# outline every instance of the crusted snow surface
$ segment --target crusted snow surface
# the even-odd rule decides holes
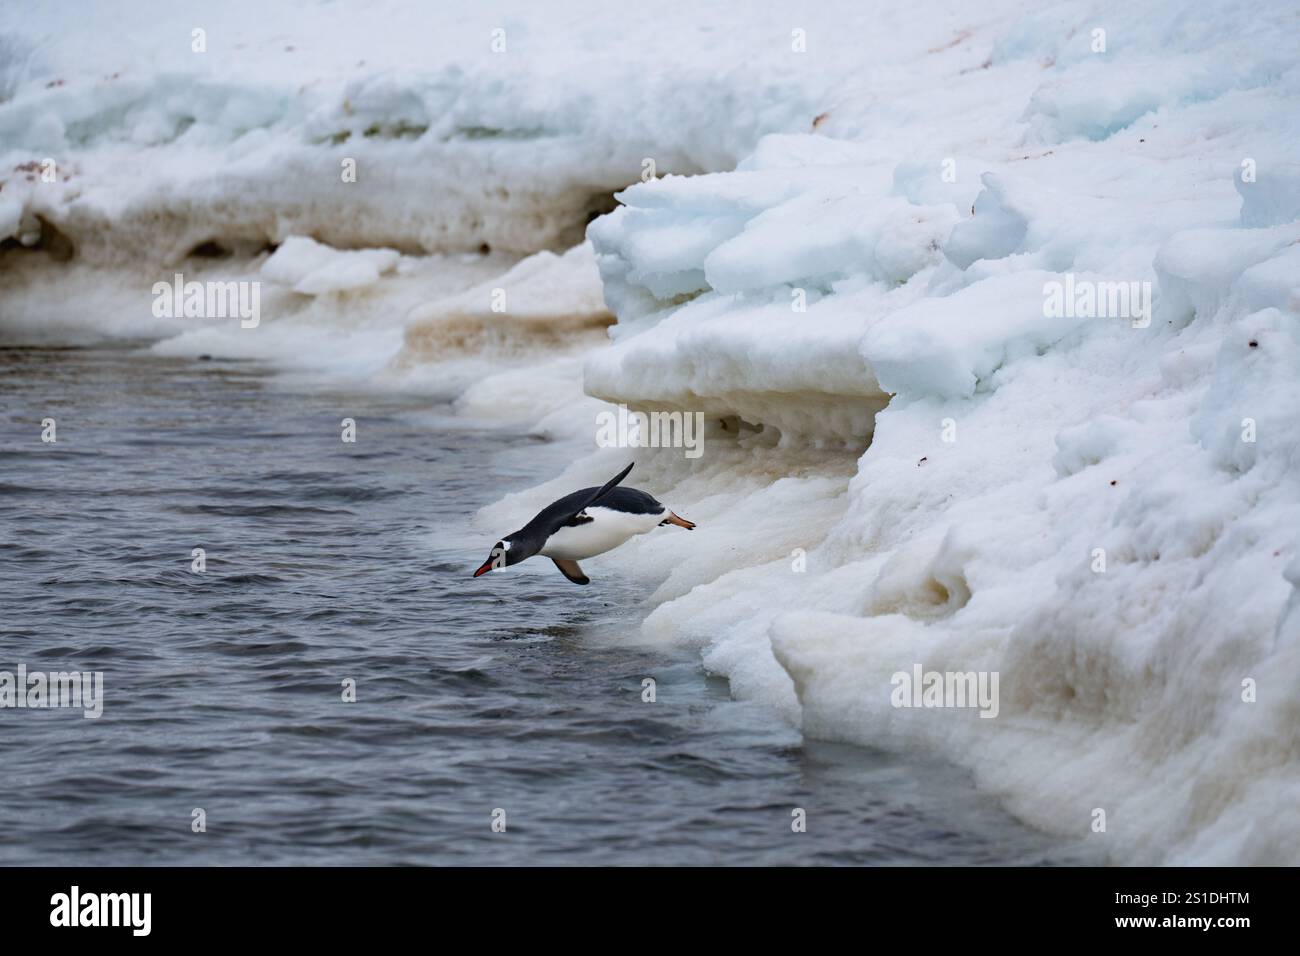
[[[702,459],[645,455],[641,477],[699,525],[685,558],[677,541],[649,536],[611,557],[662,582],[644,638],[693,643],[739,695],[770,702],[810,735],[947,754],[1031,823],[1094,842],[1119,862],[1300,863],[1300,549],[1300,202],[1294,158],[1300,149],[1300,20],[1292,4],[1100,4],[1015,14],[1015,5],[982,6],[937,50],[920,24],[878,42],[906,62],[845,93],[814,136],[768,136],[735,172],[666,179],[626,190],[620,209],[589,227],[616,324],[611,348],[587,360],[588,392],[642,408],[699,409],[735,427],[712,431]],[[934,671],[999,673],[1000,712],[894,706],[892,676],[917,664]],[[565,477],[602,474],[613,463],[604,452]],[[1050,306],[1070,288],[1070,308]]]

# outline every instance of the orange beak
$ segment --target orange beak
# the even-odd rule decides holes
[[[474,572],[473,577],[477,578],[491,570],[493,566],[493,559],[489,558],[485,563]]]

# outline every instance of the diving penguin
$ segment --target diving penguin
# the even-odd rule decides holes
[[[522,528],[496,543],[486,562],[473,573],[477,577],[495,569],[513,565],[537,554],[550,558],[569,581],[583,586],[591,582],[576,562],[614,549],[634,536],[670,523],[691,531],[695,524],[675,514],[646,492],[617,486],[634,467],[630,465],[600,488],[587,488],[562,497],[545,508]]]

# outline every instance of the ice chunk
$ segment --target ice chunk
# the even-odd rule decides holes
[[[400,253],[390,249],[337,250],[303,236],[291,236],[262,264],[261,273],[266,280],[290,287],[301,294],[314,295],[355,290],[374,285],[384,273],[391,271],[398,263]]]

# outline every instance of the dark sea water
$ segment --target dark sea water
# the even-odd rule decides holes
[[[0,864],[918,864],[1070,862],[1078,853],[1014,823],[956,771],[912,758],[809,742],[754,705],[729,702],[725,682],[705,675],[696,659],[633,645],[640,597],[607,580],[576,589],[553,574],[502,574],[470,579],[494,539],[466,548],[466,525],[476,508],[556,471],[556,454],[522,434],[432,427],[429,399],[294,387],[256,364],[169,359],[135,348],[0,351],[0,670],[104,672],[103,715],[89,720],[76,710],[0,709]],[[339,440],[343,417],[358,421],[357,443]],[[206,573],[191,573],[191,550],[206,549]],[[41,442],[41,421],[56,419],[57,443]],[[807,833],[792,832],[792,809],[807,813]],[[645,677],[657,681],[655,703],[641,701]],[[192,832],[195,808],[206,814],[206,832]],[[343,681],[356,681],[356,702],[343,701]],[[505,810],[505,833],[491,828],[496,809]]]

